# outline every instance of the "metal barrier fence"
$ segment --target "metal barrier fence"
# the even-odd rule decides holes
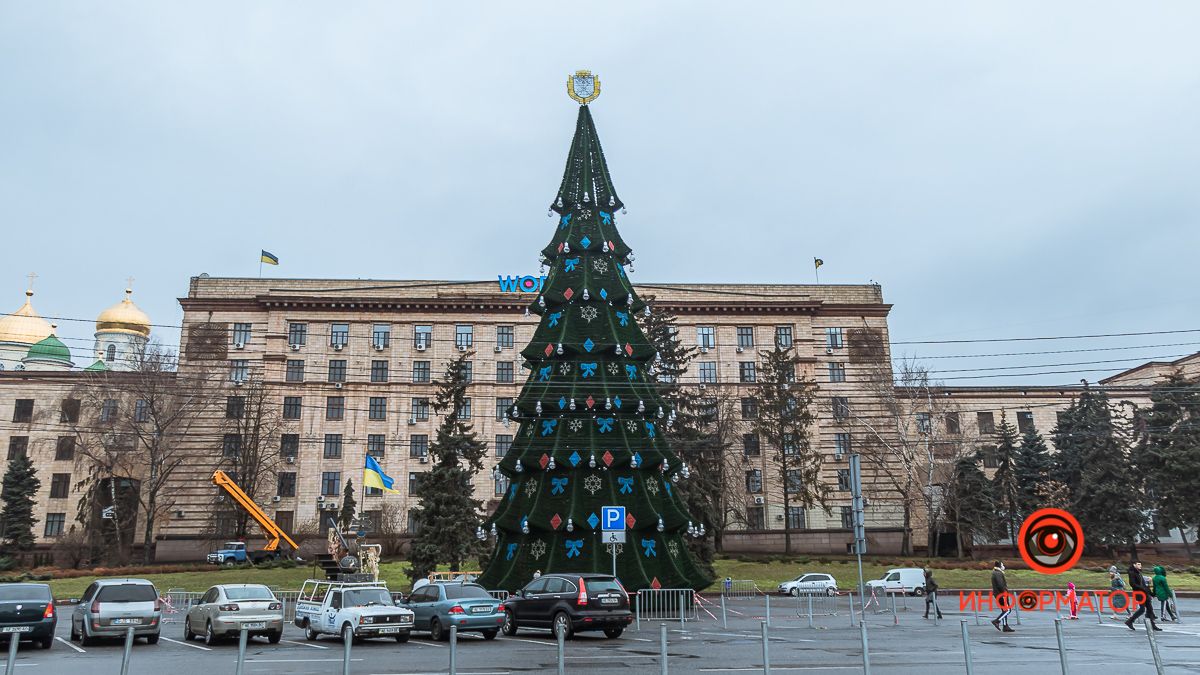
[[[804,617],[813,616],[835,616],[839,614],[839,610],[848,611],[846,598],[837,594],[831,595],[824,591],[814,591],[784,596],[777,602],[784,610],[786,616]]]
[[[506,600],[510,597],[510,593],[505,590],[489,590],[488,593],[494,598],[502,601]]]
[[[694,589],[644,589],[638,591],[634,599],[635,607],[635,615],[638,621],[645,620],[686,621],[698,619],[698,609]]]
[[[742,597],[754,597],[763,593],[756,585],[753,580],[725,580],[720,582],[721,594],[729,598]]]

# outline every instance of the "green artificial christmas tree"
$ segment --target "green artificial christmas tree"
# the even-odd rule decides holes
[[[616,228],[616,212],[624,208],[614,188],[588,107],[582,105],[562,182],[550,208],[557,221],[553,238],[541,253],[550,270],[542,292],[528,309],[542,316],[531,343],[521,352],[531,373],[509,416],[519,425],[512,447],[495,471],[510,479],[509,490],[479,532],[480,537],[495,536],[495,547],[478,582],[488,588],[513,590],[526,584],[535,572],[611,572],[612,558],[601,537],[601,506],[626,506],[627,539],[617,553],[617,576],[628,591],[646,588],[704,588],[712,579],[694,562],[685,538],[702,534],[675,486],[691,472],[665,442],[663,430],[674,421],[675,413],[660,396],[653,364],[657,353],[639,326],[635,314],[649,309],[634,291],[624,271],[633,255]]]

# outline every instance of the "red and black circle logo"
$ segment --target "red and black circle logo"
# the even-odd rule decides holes
[[[1074,516],[1064,510],[1053,508],[1044,508],[1036,511],[1026,518],[1022,524],[1018,536],[1018,544],[1020,553],[1025,562],[1034,570],[1046,574],[1057,574],[1065,572],[1073,567],[1081,557],[1084,545],[1084,537],[1081,526]]]

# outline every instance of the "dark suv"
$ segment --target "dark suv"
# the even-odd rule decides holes
[[[601,574],[554,573],[544,575],[534,580],[504,602],[505,617],[502,631],[509,636],[515,635],[520,627],[526,627],[562,630],[565,640],[580,631],[603,630],[607,638],[617,638],[633,620],[628,595],[615,577]]]

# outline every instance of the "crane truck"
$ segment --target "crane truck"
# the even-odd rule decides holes
[[[299,548],[295,541],[256,504],[236,483],[230,476],[219,469],[213,473],[212,482],[226,492],[234,502],[244,510],[256,521],[267,536],[267,544],[263,549],[248,551],[244,542],[227,542],[218,550],[207,554],[207,563],[230,566],[247,562],[256,563],[281,557],[279,549],[281,539],[291,546],[293,556]]]

